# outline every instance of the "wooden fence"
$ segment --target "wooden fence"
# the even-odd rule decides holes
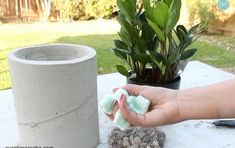
[[[0,21],[4,23],[13,22],[38,21],[43,19],[47,19],[50,17],[55,17],[57,20],[59,16],[59,11],[56,11],[56,10],[51,3],[50,0],[0,0]],[[51,15],[55,14],[54,15],[54,16]]]
[[[212,22],[208,28],[209,33],[213,33],[221,35],[224,35],[235,36],[235,13],[229,17],[226,21],[222,22],[216,21]]]

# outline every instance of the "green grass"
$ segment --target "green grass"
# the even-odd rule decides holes
[[[192,47],[190,48],[197,48],[198,50],[198,52],[193,56],[192,60],[197,60],[208,64],[219,68],[230,67],[235,67],[235,52],[233,51],[228,51],[224,48],[220,46],[212,44],[205,42],[204,42],[199,41],[190,46]]]
[[[113,48],[113,40],[118,38],[118,36],[116,35],[89,35],[87,36],[68,37],[62,37],[55,41],[55,43],[68,43],[81,44],[89,46],[95,49],[97,53],[97,66],[98,74],[110,73],[116,70],[115,66],[116,64],[120,64],[121,61],[123,65],[124,64],[126,64],[118,58],[113,54],[111,49]]]
[[[10,86],[10,82],[8,70],[8,66],[6,58],[7,54],[13,49],[20,47],[32,45],[36,44],[55,43],[70,43],[81,44],[93,47],[97,52],[97,66],[98,74],[110,73],[116,71],[115,66],[117,64],[126,64],[112,54],[111,49],[113,46],[113,40],[118,38],[117,34],[103,35],[80,35],[79,32],[74,31],[68,31],[54,27],[47,29],[43,28],[29,28],[20,26],[14,28],[14,25],[10,26],[8,25],[0,26],[0,80],[0,89],[9,88]],[[227,51],[225,48],[215,45],[204,42],[199,41],[195,43],[190,47],[199,49],[195,56],[191,60],[198,60],[217,67],[235,67],[235,53],[231,51]],[[75,31],[78,28],[74,28]]]

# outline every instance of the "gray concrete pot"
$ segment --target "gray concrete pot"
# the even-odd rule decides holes
[[[20,136],[20,145],[25,146],[52,146],[56,148],[89,148],[94,147],[98,144],[99,140],[98,113],[97,96],[96,51],[86,46],[67,44],[54,44],[52,45],[42,45],[17,49],[9,54],[8,61],[9,59],[11,77],[18,125]]]

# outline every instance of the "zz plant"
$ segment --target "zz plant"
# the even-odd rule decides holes
[[[137,4],[137,0],[117,0],[117,5],[120,10],[118,13],[117,20],[121,26],[120,33],[119,31],[120,40],[114,40],[115,49],[113,49],[114,54],[125,61],[131,67],[129,72],[123,65],[116,65],[118,72],[128,77],[128,78],[141,83],[162,84],[169,83],[179,76],[180,64],[187,59],[194,55],[197,49],[187,49],[199,36],[202,31],[199,28],[199,24],[194,26],[188,30],[182,25],[177,25],[180,16],[181,0],[143,0]],[[149,72],[148,67],[151,67]]]

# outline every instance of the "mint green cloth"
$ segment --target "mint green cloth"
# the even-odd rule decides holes
[[[113,95],[114,99],[116,99],[120,104],[120,99],[122,94],[125,95],[126,98],[129,98],[129,95],[127,91],[123,89],[118,89]]]
[[[122,89],[118,89],[113,95],[107,95],[102,99],[100,104],[103,111],[107,114],[112,114],[115,101],[118,101],[120,104],[120,98],[122,94],[126,96],[128,104],[129,109],[138,114],[140,114],[142,115],[146,113],[147,112],[150,105],[150,101],[142,96],[129,96],[128,92],[126,90]],[[130,127],[130,123],[125,120],[120,110],[118,110],[115,115],[113,122],[116,126],[117,126],[122,130],[124,130]]]
[[[114,97],[112,96],[114,95],[107,95],[101,100],[100,104],[103,111],[107,114],[112,114],[115,101]]]

